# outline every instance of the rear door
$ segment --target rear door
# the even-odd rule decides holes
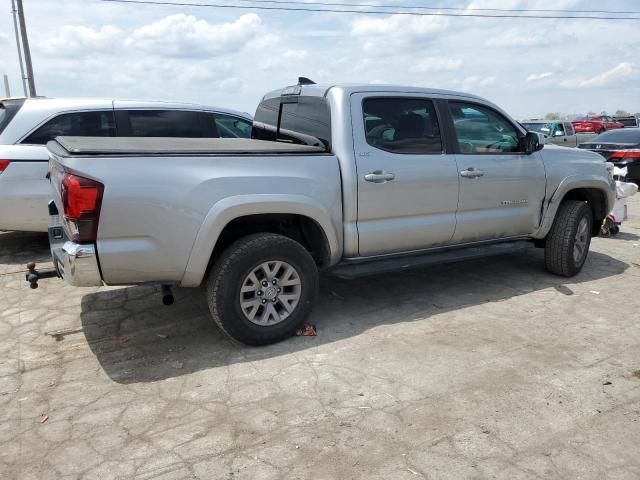
[[[577,141],[577,137],[575,131],[571,122],[564,122],[565,138],[566,142],[566,146],[574,147],[577,146],[578,142]]]
[[[521,134],[515,125],[500,112],[487,106],[469,101],[457,101],[449,100],[448,126],[454,134],[454,146],[459,170],[460,186],[456,229],[451,243],[459,244],[529,235],[539,226],[542,202],[545,194],[546,178],[542,159],[538,152],[528,155],[521,152],[519,139]]]
[[[433,99],[420,94],[405,94],[364,93],[351,95],[352,124],[358,181],[358,217],[357,224],[360,257],[424,249],[448,244],[455,230],[455,214],[458,198],[458,174],[454,155],[446,155],[440,122]]]

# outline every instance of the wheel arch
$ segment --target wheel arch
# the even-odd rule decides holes
[[[195,239],[181,285],[191,287],[200,285],[213,260],[229,245],[237,239],[250,234],[262,232],[279,233],[297,241],[308,249],[321,269],[337,263],[342,254],[341,230],[327,210],[311,198],[299,195],[251,195],[226,198],[215,204],[208,213]]]
[[[586,202],[591,208],[593,216],[592,235],[597,237],[602,222],[613,206],[614,194],[608,181],[600,177],[579,179],[568,177],[559,185],[549,201],[547,209],[540,227],[533,238],[541,239],[545,237],[550,230],[558,210],[559,205],[566,200],[577,200]]]

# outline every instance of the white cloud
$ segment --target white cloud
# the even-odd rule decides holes
[[[533,82],[537,81],[554,76],[554,72],[542,72],[544,73],[537,74],[533,73],[528,76],[526,80],[528,82]]]
[[[236,21],[219,24],[212,24],[204,20],[199,20],[194,15],[177,14],[168,16],[160,20],[136,29],[125,41],[126,46],[140,49],[149,53],[181,57],[193,57],[206,56],[217,53],[227,53],[243,49],[247,42],[258,32],[262,22],[260,17],[253,13],[241,15]]]
[[[48,54],[67,56],[90,55],[98,51],[115,50],[121,46],[123,32],[120,28],[110,25],[104,26],[98,29],[94,29],[84,26],[76,26],[68,25],[62,27],[53,35],[42,42],[37,43],[39,49]]]
[[[486,39],[485,45],[489,47],[519,48],[526,47],[548,46],[548,38],[545,38],[544,34],[539,31],[535,32],[530,29],[522,28],[515,28],[497,34]]]
[[[459,81],[451,82],[454,84],[459,86],[464,91],[470,91],[496,85],[498,79],[494,76],[487,76],[473,75],[465,78]]]
[[[608,70],[600,73],[594,76],[586,78],[576,78],[562,82],[561,85],[568,88],[600,87],[614,84],[637,74],[638,72],[629,62],[623,62]]]
[[[427,57],[419,60],[412,66],[412,71],[419,73],[452,71],[459,70],[462,66],[462,60],[458,58],[456,59],[440,57]]]
[[[296,61],[304,60],[308,55],[308,51],[304,50],[288,50],[284,52],[283,57],[288,60],[298,60]]]
[[[244,89],[244,82],[238,78],[234,77],[231,77],[224,80],[219,83],[219,87],[221,91],[229,92],[233,92],[240,91]]]
[[[297,65],[308,57],[308,51],[304,50],[287,50],[282,54],[268,55],[259,62],[258,67],[264,70],[275,69],[283,69],[290,68],[294,65]]]
[[[366,53],[371,54],[406,53],[402,50],[411,45],[413,48],[432,40],[448,26],[448,20],[443,17],[412,17],[404,15],[392,15],[382,18],[360,17],[351,23],[351,35],[363,41],[362,46]]]

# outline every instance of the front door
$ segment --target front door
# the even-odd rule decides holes
[[[358,180],[358,216],[359,256],[367,256],[424,249],[449,244],[455,229],[455,215],[458,199],[458,171],[454,155],[446,155],[441,131],[441,123],[431,98],[414,94],[396,94],[368,93],[352,95],[351,106]]]
[[[455,146],[460,178],[460,191],[458,209],[456,216],[457,224],[451,243],[458,244],[522,236],[533,233],[539,225],[546,185],[545,171],[542,159],[538,152],[528,155],[520,152],[519,132],[514,124],[498,111],[470,102],[448,101],[450,116],[455,134]]]

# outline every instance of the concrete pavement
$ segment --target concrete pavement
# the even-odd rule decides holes
[[[324,277],[320,301],[310,323],[317,324],[318,337],[297,337],[270,347],[250,348],[229,342],[210,321],[202,290],[178,290],[173,307],[161,306],[159,288],[143,286],[129,287],[72,288],[55,278],[41,280],[39,290],[30,290],[21,271],[28,260],[48,261],[46,235],[0,233],[0,477],[10,479],[315,479],[605,479],[638,479],[640,470],[640,195],[631,202],[632,217],[617,237],[595,239],[584,272],[569,280],[545,273],[541,251],[348,281]]]

